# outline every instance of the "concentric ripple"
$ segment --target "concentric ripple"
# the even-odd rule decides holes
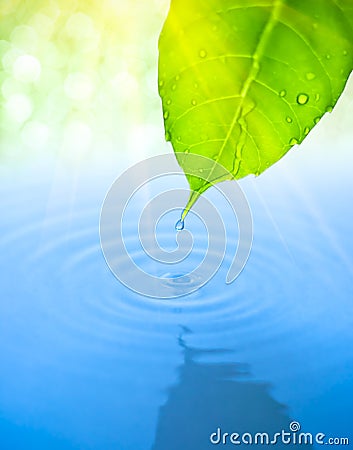
[[[184,174],[177,164],[174,155],[167,154],[151,158],[137,164],[126,171],[116,180],[110,189],[103,204],[100,223],[100,232],[102,249],[107,263],[117,279],[134,292],[153,298],[172,298],[189,294],[205,285],[217,272],[222,263],[227,245],[227,232],[216,203],[201,195],[188,214],[196,216],[204,226],[207,232],[208,243],[201,261],[194,267],[185,266],[185,261],[195,249],[199,251],[200,245],[194,246],[194,239],[188,228],[184,228],[184,215],[176,223],[176,249],[168,251],[160,246],[157,239],[157,226],[162,217],[178,208],[182,211],[188,202],[189,190],[170,188],[147,200],[146,205],[142,206],[142,211],[138,221],[138,231],[135,238],[140,244],[146,256],[154,264],[175,265],[183,262],[183,272],[177,276],[173,275],[166,284],[163,278],[143,268],[132,255],[136,249],[128,249],[125,240],[124,231],[125,213],[128,208],[134,209],[142,205],[134,204],[134,198],[137,192],[155,179]],[[224,184],[216,187],[227,201],[234,214],[234,222],[238,224],[238,243],[234,258],[227,273],[226,282],[230,283],[234,281],[243,269],[250,252],[252,240],[252,219],[250,209],[245,196],[237,183],[233,181],[231,186]],[[190,169],[189,176],[197,176],[205,182],[209,183],[216,179],[231,179],[232,175],[216,162],[202,156],[188,153],[181,157],[189,159]]]
[[[114,277],[107,266],[101,251],[98,226],[101,203],[98,198],[92,203],[78,199],[75,205],[52,205],[48,216],[46,202],[32,201],[42,195],[35,189],[24,190],[22,201],[26,208],[17,207],[17,218],[3,219],[0,252],[7,257],[2,269],[3,278],[2,293],[6,301],[2,307],[7,318],[2,328],[3,344],[15,355],[35,354],[50,364],[60,364],[60,352],[74,352],[94,359],[116,355],[127,361],[131,360],[130,348],[134,348],[134,358],[146,359],[157,358],[167,352],[181,324],[196,330],[204,346],[222,346],[224,342],[245,343],[258,353],[263,348],[265,358],[270,356],[289,340],[296,346],[304,345],[301,338],[304,329],[319,330],[315,338],[319,345],[335,331],[331,322],[333,316],[342,335],[348,336],[351,325],[350,315],[337,306],[337,301],[349,308],[346,279],[347,273],[338,257],[323,244],[328,242],[318,232],[317,223],[308,215],[304,221],[277,214],[278,228],[282,230],[281,237],[249,187],[254,212],[255,236],[252,252],[247,265],[234,283],[226,285],[225,280],[239,242],[239,232],[235,216],[226,199],[214,188],[205,195],[205,210],[215,203],[227,234],[226,247],[224,251],[224,235],[211,232],[212,226],[206,226],[198,211],[187,216],[184,230],[177,233],[174,226],[181,214],[181,207],[160,196],[162,208],[152,211],[151,200],[158,197],[161,187],[158,183],[158,190],[153,188],[134,199],[126,210],[127,217],[123,227],[124,242],[136,265],[156,277],[164,290],[171,294],[168,301],[139,294],[128,289]],[[177,251],[182,257],[176,265],[167,260],[162,264],[152,258],[146,258],[146,251],[167,257]],[[71,358],[66,365],[66,370],[94,370],[87,361]],[[203,280],[194,269],[201,264],[207,274],[220,267],[206,285],[199,287]],[[125,255],[116,254],[116,262],[124,267]],[[172,184],[182,191],[184,179],[179,177],[179,182]],[[37,349],[39,337],[49,348]],[[143,219],[150,227],[141,230],[143,215],[151,220]],[[177,296],[191,287],[196,289],[188,295]],[[327,336],[322,336],[320,329],[325,323]],[[336,302],[321,301],[329,295]],[[143,237],[143,245],[138,237],[139,227]],[[97,364],[94,371],[104,376]],[[193,242],[192,252],[189,247],[191,235]],[[212,222],[207,212],[202,216]]]

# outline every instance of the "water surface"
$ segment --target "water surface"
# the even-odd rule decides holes
[[[37,173],[4,168],[1,188],[0,259],[1,268],[0,339],[1,356],[0,391],[0,432],[2,449],[166,450],[211,448],[208,435],[220,426],[226,431],[273,431],[287,426],[296,419],[305,431],[353,439],[353,289],[353,239],[350,231],[352,215],[352,182],[343,169],[334,177],[328,168],[317,174],[305,169],[307,164],[292,156],[259,178],[243,180],[242,185],[252,208],[255,232],[252,253],[244,270],[232,285],[224,284],[236,243],[236,233],[231,232],[225,260],[215,277],[201,289],[185,297],[163,301],[144,297],[132,292],[119,283],[109,270],[101,252],[98,229],[100,210],[105,194],[117,174],[116,170],[96,167],[83,173],[57,168]],[[184,224],[194,235],[196,247],[181,267],[158,267],[146,260],[136,240],[134,214],[130,216],[125,229],[130,248],[144,267],[161,275],[182,273],[199,260],[206,241],[205,230],[192,218]],[[175,226],[180,210],[162,220],[158,231],[160,240],[166,247],[175,245]],[[220,201],[219,207],[227,229],[233,229],[232,216]]]

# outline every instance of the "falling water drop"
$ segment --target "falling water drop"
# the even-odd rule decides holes
[[[178,231],[182,231],[184,228],[184,220],[180,219],[179,219],[175,225],[175,229]]]

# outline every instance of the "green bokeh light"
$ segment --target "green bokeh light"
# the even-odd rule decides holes
[[[92,153],[106,151],[123,152],[127,146],[134,145],[137,153],[144,154],[152,146],[148,136],[154,139],[162,128],[159,99],[157,93],[157,47],[158,35],[168,8],[168,0],[152,0],[146,3],[140,0],[82,1],[49,1],[31,0],[24,2],[13,0],[0,4],[0,86],[1,98],[0,153],[2,157],[26,158],[37,153],[50,152],[72,160],[86,158]],[[141,135],[142,128],[149,131]],[[159,140],[163,141],[163,130]]]

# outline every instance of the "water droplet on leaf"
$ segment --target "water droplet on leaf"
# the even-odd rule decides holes
[[[309,133],[310,129],[309,127],[305,127],[304,132],[305,137],[308,133]]]
[[[194,107],[195,106],[197,105],[197,101],[194,99],[192,99],[191,103]]]
[[[281,90],[279,93],[280,97],[282,97],[286,96],[286,90]]]
[[[170,105],[172,103],[171,99],[168,99],[166,102],[167,105]]]
[[[320,117],[316,117],[314,120],[314,123],[317,124],[320,120],[321,118]]]
[[[292,119],[289,115],[288,117],[287,115],[286,120],[288,123],[292,123]]]
[[[309,81],[315,79],[316,77],[315,73],[311,72],[309,72],[307,73],[306,74],[307,81],[308,79]]]
[[[169,113],[170,112],[166,111],[164,113],[164,118],[165,120],[168,119],[169,115]]]
[[[207,54],[206,50],[202,49],[201,51],[200,49],[199,55],[201,58],[205,58],[207,55]]]
[[[297,99],[297,103],[301,105],[305,105],[308,101],[309,100],[309,96],[308,95],[304,93],[300,93],[299,95],[298,93]]]
[[[331,113],[333,111],[333,107],[330,105],[326,108],[326,112]]]
[[[177,84],[173,84],[171,89],[174,91],[175,91],[177,86],[175,85]]]
[[[298,139],[294,138],[292,138],[289,142],[289,144],[293,146],[294,145],[298,144]]]
[[[176,81],[179,81],[180,80],[180,76],[178,75],[176,75],[175,78]]]

